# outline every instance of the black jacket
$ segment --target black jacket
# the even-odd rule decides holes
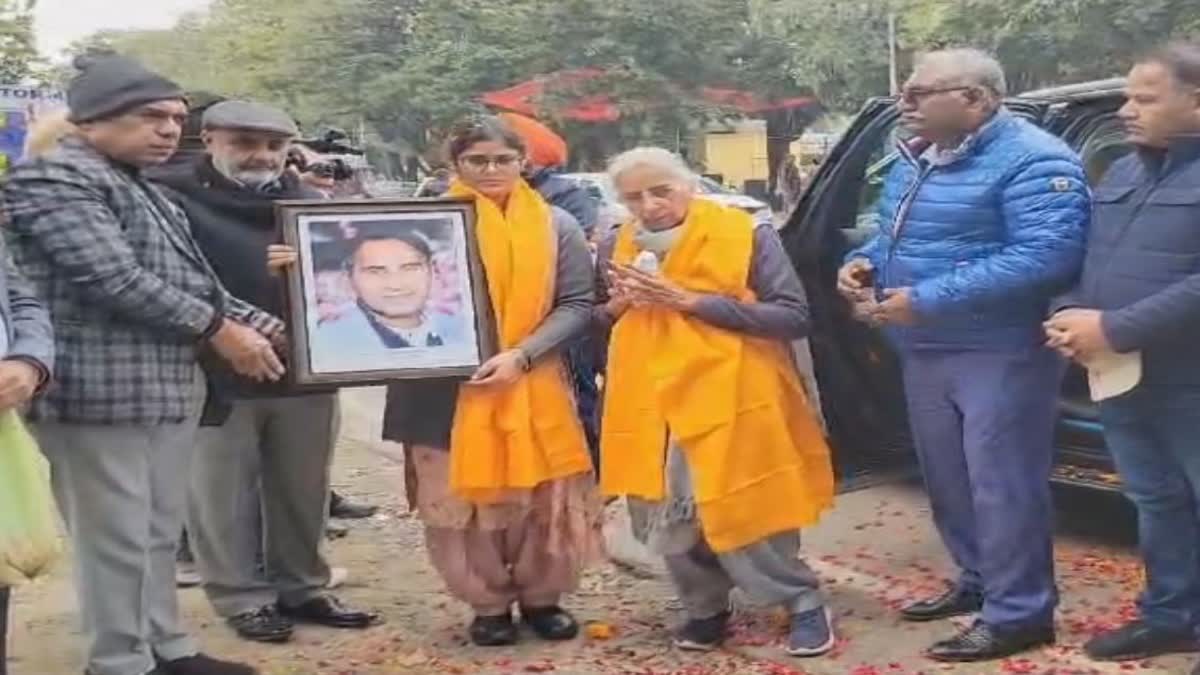
[[[292,173],[285,173],[277,190],[263,192],[249,189],[220,175],[206,155],[189,164],[168,165],[151,173],[151,178],[166,188],[165,192],[186,212],[195,239],[230,293],[281,318],[285,316],[284,288],[282,279],[271,275],[266,267],[267,247],[279,241],[274,213],[274,201],[289,199],[322,199],[321,194],[305,186]],[[237,376],[215,356],[203,360],[209,379],[209,403],[205,421],[212,424],[219,410],[227,410],[230,399],[288,395],[288,387],[281,383],[258,383]]]
[[[1080,306],[1103,310],[1103,329],[1111,345],[1119,352],[1142,351],[1144,364],[1143,381],[1149,384],[1200,386],[1200,357],[1193,346],[1200,329],[1200,137],[1180,138],[1166,151],[1141,151],[1115,162],[1094,191],[1095,209],[1081,282],[1059,306]]]

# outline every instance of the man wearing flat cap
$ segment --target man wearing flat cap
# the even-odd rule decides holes
[[[374,614],[347,608],[324,590],[331,574],[321,551],[327,511],[331,459],[336,433],[337,405],[335,392],[301,395],[278,383],[263,383],[239,376],[218,361],[205,362],[210,384],[209,403],[192,467],[188,533],[205,592],[217,613],[245,640],[282,643],[291,637],[295,620],[338,628],[366,628],[375,621]],[[321,199],[321,194],[303,185],[296,173],[285,170],[286,156],[299,129],[282,110],[258,103],[230,100],[208,107],[201,120],[205,154],[190,165],[177,166],[154,176],[188,215],[195,238],[226,286],[236,295],[282,315],[282,283],[267,270],[267,247],[276,241],[274,202],[283,199]]]
[[[52,314],[57,355],[52,387],[29,408],[34,432],[51,465],[54,490],[73,543],[78,599],[90,644],[87,653],[89,675],[252,675],[255,669],[201,655],[179,622],[174,573],[175,551],[186,510],[186,480],[206,385],[197,361],[204,350],[245,377],[277,381],[285,372],[271,342],[282,336],[282,323],[270,314],[228,293],[191,236],[186,216],[146,179],[143,170],[166,161],[176,150],[187,109],[180,88],[125,56],[107,55],[76,61],[80,71],[67,90],[70,120],[78,128],[45,156],[16,166],[8,177],[3,198],[11,223],[3,230],[15,259]]]

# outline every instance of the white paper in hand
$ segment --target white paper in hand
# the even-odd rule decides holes
[[[1092,401],[1098,402],[1128,393],[1140,383],[1142,376],[1142,360],[1140,352],[1122,354],[1111,352],[1106,352],[1095,357],[1086,364]]]
[[[649,251],[643,251],[638,254],[633,262],[633,267],[644,274],[655,275],[659,272],[659,261],[656,255]]]

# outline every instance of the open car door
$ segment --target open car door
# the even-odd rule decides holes
[[[908,475],[915,466],[898,358],[880,331],[852,319],[850,305],[837,294],[836,275],[846,254],[878,233],[877,204],[884,180],[898,156],[895,147],[899,138],[898,113],[893,98],[870,100],[829,154],[780,234],[808,293],[812,322],[811,347],[822,407],[834,453],[835,467],[843,490],[858,489],[891,478]],[[1039,102],[1014,101],[1009,106],[1015,112],[1040,123],[1050,106]]]

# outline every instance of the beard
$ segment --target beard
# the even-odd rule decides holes
[[[251,188],[256,189],[275,181],[279,179],[283,173],[282,166],[275,168],[252,167],[246,168],[225,158],[213,154],[212,163],[215,169],[227,178]]]

